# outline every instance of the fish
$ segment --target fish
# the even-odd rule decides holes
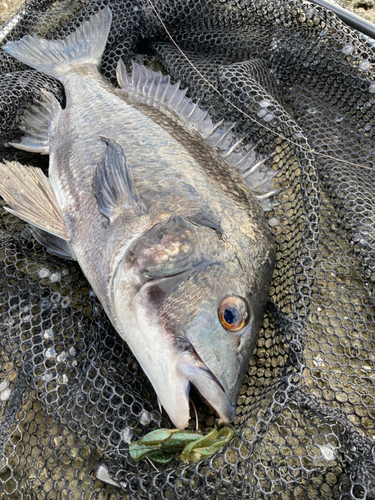
[[[48,178],[39,168],[26,166],[14,161],[3,162],[0,167],[0,191],[9,212],[29,223],[34,237],[54,255],[77,261],[118,334],[129,346],[151,383],[161,404],[177,429],[185,429],[189,421],[189,392],[192,384],[225,424],[234,421],[238,396],[261,328],[275,263],[275,244],[264,212],[273,193],[274,172],[256,153],[254,147],[247,147],[224,122],[213,123],[209,113],[188,98],[177,82],[172,84],[168,76],[134,63],[131,76],[121,58],[117,67],[118,88],[101,76],[100,63],[111,25],[111,10],[106,6],[63,40],[47,40],[32,34],[6,44],[4,51],[27,65],[55,78],[65,87],[66,105],[63,109],[52,93],[42,90],[25,111],[20,127],[24,134],[19,142],[11,143],[18,149],[49,155]]]

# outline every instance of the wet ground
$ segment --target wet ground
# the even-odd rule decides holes
[[[375,0],[344,0],[337,3],[339,3],[344,7],[362,17],[375,24]]]
[[[6,21],[24,2],[24,0],[0,0],[0,23],[2,23]]]

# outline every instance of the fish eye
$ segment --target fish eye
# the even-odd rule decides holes
[[[232,332],[237,332],[241,330],[248,322],[249,316],[248,307],[246,301],[240,297],[236,296],[228,296],[221,301],[218,312],[220,322],[224,328]]]

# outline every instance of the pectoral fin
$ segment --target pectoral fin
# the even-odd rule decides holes
[[[4,209],[33,225],[64,240],[70,240],[70,233],[63,218],[61,211],[49,180],[39,168],[27,167],[15,161],[11,162],[7,162],[0,164],[0,194],[9,206]]]
[[[223,231],[221,225],[220,219],[211,211],[210,211],[208,207],[205,211],[200,211],[195,214],[191,214],[186,217],[186,220],[196,225],[200,226],[204,226],[212,229],[218,233],[223,234]]]
[[[102,138],[106,143],[108,147],[102,159],[99,163],[94,177],[93,186],[93,191],[97,199],[99,209],[103,215],[107,217],[111,223],[122,213],[127,210],[140,215],[146,214],[146,210],[141,201],[134,183],[131,170],[128,164],[124,150],[120,144],[114,140]]]

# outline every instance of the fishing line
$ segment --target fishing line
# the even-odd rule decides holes
[[[155,470],[155,471],[159,472],[159,471],[153,463],[149,458],[149,457],[146,456],[146,458],[151,465]]]
[[[269,132],[295,146],[304,152],[319,156],[328,159],[336,161],[352,166],[367,169],[373,171],[373,167],[368,167],[364,165],[356,164],[349,161],[326,154],[315,151],[307,144],[307,148],[285,137],[284,135],[277,132],[260,123],[255,119],[238,107],[223,95],[221,93],[195,66],[193,62],[188,57],[179,46],[170,33],[159,14],[152,2],[152,0],[147,0],[147,1],[157,17],[170,40],[189,64],[210,88],[217,94],[227,103],[251,121],[262,127]]]
[[[195,415],[195,430],[198,431],[198,416],[196,408],[194,403],[192,399],[193,398],[189,398],[190,401],[193,407]]]

